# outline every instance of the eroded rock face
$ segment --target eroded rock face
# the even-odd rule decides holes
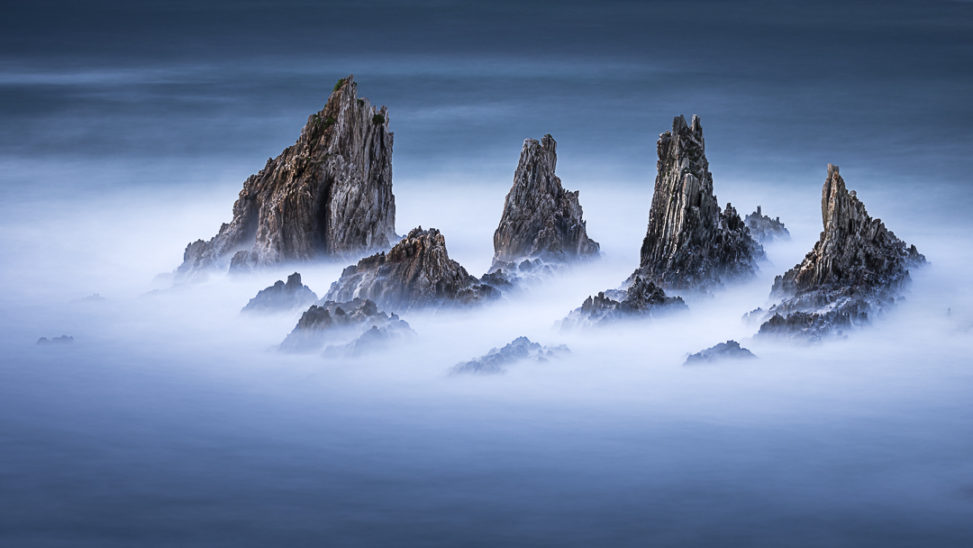
[[[667,296],[663,290],[652,282],[640,277],[636,276],[632,284],[626,289],[612,290],[601,292],[594,296],[589,296],[580,307],[571,312],[562,322],[562,327],[573,327],[604,324],[626,319],[646,318],[683,310],[687,308],[682,298]]]
[[[501,348],[493,348],[485,355],[470,361],[458,364],[452,368],[452,373],[496,374],[505,372],[508,365],[524,361],[544,362],[556,357],[564,355],[570,352],[566,345],[561,345],[554,347],[546,347],[531,341],[526,337],[521,336]]]
[[[413,308],[473,303],[497,297],[501,294],[497,289],[480,281],[448,256],[444,236],[435,228],[424,230],[420,227],[413,230],[390,250],[365,258],[344,270],[339,280],[332,285],[325,299],[339,301],[361,298],[374,300],[381,307],[402,311]]]
[[[662,134],[657,144],[658,167],[647,232],[641,250],[640,266],[636,274],[668,289],[705,289],[731,279],[752,276],[756,270],[756,261],[764,256],[763,249],[751,236],[745,224],[730,203],[722,212],[713,191],[713,182],[705,154],[705,146],[699,118],[694,116],[689,126],[681,115],[674,119],[672,130]]]
[[[540,140],[525,139],[512,186],[506,197],[502,216],[499,225],[494,234],[494,266],[500,266],[518,263],[526,259],[541,259],[547,262],[565,262],[599,254],[599,244],[588,237],[579,200],[579,191],[566,191],[555,174],[556,160],[556,142],[549,133]]]
[[[925,257],[894,235],[881,220],[871,218],[854,191],[848,192],[837,166],[829,165],[827,178],[822,190],[822,220],[824,229],[819,240],[801,263],[775,279],[772,294],[783,299],[769,310],[770,318],[760,328],[760,334],[794,334],[815,338],[867,322],[873,316],[894,303],[905,284],[910,280],[909,269],[925,263]]]
[[[291,310],[295,308],[306,306],[316,301],[318,297],[310,288],[302,284],[301,275],[296,272],[288,276],[286,283],[279,280],[272,285],[258,292],[241,311],[246,312],[270,312]]]
[[[741,346],[737,341],[732,340],[728,340],[688,356],[684,365],[691,365],[731,359],[753,359],[757,357],[749,350]]]
[[[217,235],[209,241],[197,240],[186,247],[183,263],[176,272],[186,275],[205,268],[231,266],[237,268],[359,253],[387,247],[396,237],[394,233],[395,206],[392,191],[392,133],[388,130],[388,109],[372,107],[367,99],[357,98],[357,85],[350,76],[339,81],[323,110],[310,116],[296,143],[268,162],[260,172],[248,178],[233,207],[233,220],[222,225]]]
[[[753,213],[746,215],[744,221],[752,236],[759,242],[764,243],[772,241],[776,239],[789,239],[790,235],[785,225],[781,222],[779,217],[773,218],[762,214],[761,207],[759,204]]]
[[[395,314],[388,314],[380,310],[374,301],[364,299],[355,299],[345,302],[325,301],[312,306],[305,311],[292,331],[280,345],[281,350],[289,352],[306,352],[318,350],[330,343],[345,343],[355,340],[373,327],[399,331],[411,331],[409,325]]]

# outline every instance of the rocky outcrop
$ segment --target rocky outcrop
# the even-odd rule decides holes
[[[308,287],[302,284],[301,275],[296,272],[288,276],[286,283],[279,280],[272,285],[258,292],[241,311],[244,312],[265,312],[284,311],[306,306],[318,300],[317,295]]]
[[[387,314],[379,309],[375,302],[365,299],[354,299],[346,302],[325,301],[311,307],[303,313],[296,326],[281,344],[279,349],[289,352],[305,352],[319,350],[326,344],[353,341],[373,327],[384,330],[411,331],[409,325],[395,314]]]
[[[741,346],[737,341],[732,340],[728,340],[688,356],[684,365],[691,365],[730,359],[753,359],[757,357],[749,350]]]
[[[772,294],[782,300],[768,311],[770,318],[760,327],[760,334],[795,334],[814,338],[867,322],[873,316],[894,303],[904,285],[910,280],[909,269],[925,263],[925,258],[914,246],[909,246],[887,229],[881,220],[871,218],[854,191],[848,192],[837,166],[829,165],[827,178],[822,190],[822,214],[823,230],[818,241],[800,264],[775,279]]]
[[[657,144],[658,170],[651,206],[647,233],[642,244],[640,266],[636,274],[667,289],[705,289],[731,279],[751,276],[755,273],[757,260],[764,256],[763,249],[753,238],[734,208],[729,203],[722,212],[713,191],[713,182],[705,154],[705,146],[699,118],[694,116],[689,126],[681,115],[674,119],[672,130],[662,134]]]
[[[613,323],[620,320],[652,317],[682,310],[687,308],[682,298],[667,296],[661,288],[646,279],[637,276],[627,289],[609,290],[587,298],[581,306],[573,311],[561,323],[562,327],[572,327]]]
[[[555,141],[549,133],[540,140],[525,139],[511,189],[507,194],[500,223],[494,234],[494,266],[506,268],[525,259],[541,259],[547,262],[567,262],[578,258],[596,256],[599,251],[599,244],[588,237],[579,200],[579,191],[565,191],[555,172],[557,158]]]
[[[435,228],[424,230],[419,227],[413,230],[390,250],[365,258],[344,270],[339,280],[332,285],[325,298],[329,300],[342,301],[358,298],[371,299],[381,307],[403,311],[413,308],[473,303],[497,297],[501,294],[497,289],[480,281],[448,256],[444,236]]]
[[[785,225],[781,222],[779,217],[773,218],[762,214],[761,207],[759,204],[753,213],[746,215],[744,221],[752,236],[759,242],[764,243],[772,241],[776,239],[789,239],[790,235]]]
[[[74,343],[74,337],[67,335],[62,335],[49,338],[45,337],[41,337],[37,340],[36,344],[41,346],[56,345],[65,345]]]
[[[390,322],[383,326],[373,325],[354,340],[345,344],[328,346],[324,353],[325,357],[334,358],[356,358],[390,348],[415,336],[415,332],[403,321]]]
[[[217,235],[209,241],[198,240],[188,245],[177,273],[186,275],[205,268],[230,266],[236,268],[351,254],[387,247],[396,237],[394,233],[395,206],[392,191],[392,133],[388,130],[388,109],[372,107],[367,99],[357,98],[357,85],[351,75],[339,81],[323,110],[310,116],[296,143],[268,162],[260,172],[247,179],[233,207],[233,221],[222,225]]]
[[[470,361],[458,364],[451,369],[453,373],[495,374],[504,373],[509,365],[524,361],[545,362],[553,358],[564,355],[569,353],[569,349],[564,345],[553,347],[546,347],[531,341],[526,337],[521,336],[501,348],[493,348],[485,355]]]

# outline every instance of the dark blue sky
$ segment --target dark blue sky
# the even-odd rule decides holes
[[[355,72],[363,95],[391,108],[396,176],[412,179],[436,172],[510,178],[522,139],[552,132],[559,140],[563,167],[580,176],[652,182],[655,139],[676,114],[701,114],[714,173],[732,178],[823,180],[826,162],[838,163],[865,184],[928,184],[968,201],[973,145],[973,3],[956,1],[840,2],[481,2],[264,2],[35,2],[7,6],[0,24],[0,161],[7,165],[6,189],[22,186],[41,169],[45,177],[80,190],[108,184],[202,184],[217,172],[243,178],[294,140],[307,115],[322,106],[335,79]]]

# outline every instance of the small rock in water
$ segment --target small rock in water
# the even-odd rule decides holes
[[[608,290],[587,298],[581,306],[570,313],[561,323],[562,327],[571,327],[604,324],[626,319],[645,318],[687,309],[683,298],[667,296],[663,290],[652,282],[636,276],[630,287],[624,290]]]
[[[685,365],[699,364],[705,362],[711,362],[728,359],[752,359],[757,357],[751,351],[743,347],[736,340],[729,340],[688,356],[684,364]]]
[[[356,339],[346,344],[328,346],[325,351],[325,357],[358,357],[373,352],[391,347],[395,344],[415,336],[415,333],[405,321],[387,322],[385,325],[373,325]]]
[[[301,275],[296,272],[288,276],[286,283],[279,280],[272,285],[258,292],[241,311],[246,312],[265,312],[284,311],[305,306],[318,300],[317,295],[307,286],[302,284]]]
[[[280,349],[287,352],[306,352],[319,350],[328,342],[342,342],[356,339],[373,327],[398,331],[411,331],[409,325],[395,314],[388,314],[378,309],[377,304],[370,300],[357,298],[346,302],[326,301],[318,305],[312,305],[302,316],[293,330],[280,345]]]
[[[339,280],[332,285],[324,299],[335,301],[345,301],[360,297],[373,300],[381,307],[402,311],[422,307],[472,304],[500,296],[499,290],[480,281],[459,264],[448,256],[444,237],[439,230],[432,228],[425,230],[420,227],[414,229],[390,250],[365,258],[344,270]]]
[[[781,222],[779,217],[773,218],[763,215],[761,210],[761,206],[758,205],[755,212],[746,215],[744,221],[752,236],[759,242],[763,243],[772,241],[776,239],[789,239],[790,235],[785,225]]]
[[[523,361],[544,362],[551,358],[569,353],[569,349],[564,345],[553,347],[546,347],[531,341],[526,337],[521,336],[515,339],[510,343],[501,348],[493,348],[485,355],[470,361],[458,364],[452,368],[452,373],[498,374],[506,371],[506,366]]]
[[[36,345],[59,345],[72,344],[74,341],[74,337],[67,335],[61,335],[49,339],[46,337],[42,337],[37,340]]]

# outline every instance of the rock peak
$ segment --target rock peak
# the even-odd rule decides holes
[[[657,144],[657,174],[647,230],[641,250],[640,266],[636,274],[653,281],[666,288],[702,289],[733,277],[751,276],[756,271],[755,261],[763,256],[762,247],[754,240],[734,208],[729,205],[722,212],[713,190],[713,182],[705,154],[705,145],[699,116],[693,116],[692,125],[687,126],[684,116],[676,116],[672,130],[661,135]]]
[[[187,247],[179,273],[184,274],[215,266],[244,267],[359,253],[387,247],[394,238],[395,208],[391,176],[392,133],[388,130],[388,109],[373,107],[366,99],[357,97],[357,84],[351,75],[338,81],[322,110],[309,116],[296,143],[268,162],[260,172],[247,179],[233,208],[233,220],[223,225],[217,235],[209,241],[198,240]]]
[[[494,268],[501,264],[535,258],[561,262],[597,254],[600,246],[587,236],[585,222],[582,217],[578,191],[566,191],[555,173],[557,159],[555,139],[549,133],[540,140],[525,139],[511,189],[505,199],[503,214],[494,235]]]

